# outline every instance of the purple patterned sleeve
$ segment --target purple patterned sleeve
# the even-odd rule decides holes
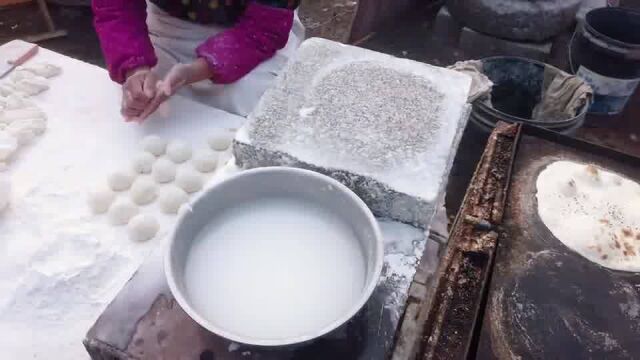
[[[294,14],[292,10],[267,6],[252,2],[248,6],[236,25],[225,31],[210,38],[196,49],[197,55],[206,60],[214,75],[212,81],[222,84],[227,84],[235,82],[251,71],[262,62],[272,57],[275,53],[286,45],[293,22]]]
[[[99,38],[111,78],[118,83],[124,82],[128,71],[141,66],[147,66],[152,67],[156,65],[157,59],[149,37],[146,21],[146,0],[92,0],[92,7],[94,14],[94,25]]]

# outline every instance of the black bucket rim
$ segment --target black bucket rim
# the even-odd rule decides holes
[[[556,128],[572,127],[573,123],[580,122],[586,115],[594,99],[589,99],[578,114],[572,118],[560,121],[548,122],[522,118],[514,115],[508,114],[489,106],[484,103],[482,97],[481,97],[473,101],[472,105],[477,105],[480,109],[497,114],[504,118],[511,119],[515,122],[519,122],[551,129]],[[491,61],[505,59],[513,59],[535,64],[544,67],[548,66],[560,71],[564,71],[552,65],[544,63],[540,61],[519,56],[493,56],[485,58],[479,59],[483,64],[486,61]]]
[[[630,43],[618,40],[602,33],[594,28],[589,22],[589,18],[596,15],[600,13],[622,13],[635,15],[640,18],[640,11],[633,9],[629,8],[613,7],[602,7],[591,10],[586,13],[584,22],[583,27],[595,36],[617,47],[631,49],[636,50],[640,50],[640,43]]]

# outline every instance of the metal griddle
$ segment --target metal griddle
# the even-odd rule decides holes
[[[610,270],[596,265],[566,247],[551,234],[538,217],[535,196],[535,183],[538,173],[550,163],[561,159],[594,164],[640,182],[640,159],[545,130],[527,126],[502,124],[492,134],[455,223],[451,239],[437,274],[439,278],[425,324],[420,356],[425,359],[495,358],[500,359],[627,359],[640,357],[640,274]]]

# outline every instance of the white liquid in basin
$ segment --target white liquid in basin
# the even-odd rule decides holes
[[[321,208],[294,199],[266,199],[252,204],[230,209],[203,229],[190,250],[185,268],[185,279],[188,301],[203,317],[230,334],[264,340],[273,340],[314,334],[346,314],[361,295],[365,284],[366,264],[363,252],[352,229],[336,216]]]

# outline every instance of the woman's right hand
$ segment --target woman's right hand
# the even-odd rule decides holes
[[[128,72],[126,80],[122,87],[123,91],[121,112],[126,121],[140,121],[139,117],[155,97],[157,89],[158,78],[150,68],[146,67],[141,67]]]

